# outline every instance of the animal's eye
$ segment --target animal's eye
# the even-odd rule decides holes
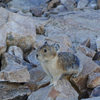
[[[44,53],[48,52],[47,51],[47,49],[44,49]]]

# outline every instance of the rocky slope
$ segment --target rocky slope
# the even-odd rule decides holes
[[[44,0],[0,0],[0,100],[99,100],[100,98],[100,12],[99,7],[100,9],[100,0]],[[39,62],[36,58],[36,49],[42,45],[43,45],[46,40],[50,44],[54,43],[58,43],[60,46],[60,51],[65,51],[73,53],[78,56],[82,65],[83,65],[83,69],[79,76],[75,78],[71,78],[65,77],[61,80],[59,80],[56,86],[50,86],[50,80],[43,70]]]

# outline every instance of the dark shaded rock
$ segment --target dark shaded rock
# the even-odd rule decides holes
[[[93,58],[93,60],[97,60],[100,61],[100,52],[97,52]]]

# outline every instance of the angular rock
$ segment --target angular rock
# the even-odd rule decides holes
[[[95,88],[94,88],[90,96],[91,97],[99,97],[100,95],[100,86],[99,86]]]
[[[97,0],[97,5],[100,10],[100,0]]]
[[[79,88],[80,92],[82,92],[86,90],[87,88],[87,84],[88,76],[91,72],[95,72],[96,70],[100,69],[100,66],[96,64],[96,63],[92,61],[92,59],[86,56],[80,51],[78,51],[76,55],[77,55],[80,60],[80,62],[83,66],[83,69],[79,76],[70,80]]]
[[[3,55],[2,60],[2,64],[1,69],[3,69],[8,65],[12,64],[16,64],[16,63],[23,66],[23,67],[27,67],[28,70],[32,69],[33,67],[37,67],[35,65],[27,62],[20,58],[7,53],[6,53],[4,54]]]
[[[90,48],[91,43],[90,42],[90,38],[86,39],[83,43],[80,44],[85,46],[89,48]]]
[[[35,92],[34,92],[29,96],[28,100],[78,100],[78,94],[72,87],[70,83],[66,80],[59,80],[56,86],[54,87],[46,86],[48,87],[42,88],[40,89]]]
[[[38,65],[40,64],[36,57],[37,50],[36,52],[36,50],[32,50],[28,56],[26,58],[29,62],[33,64]]]
[[[61,4],[63,4],[65,8],[69,11],[74,10],[75,6],[75,0],[60,0]]]
[[[88,5],[89,1],[87,0],[79,0],[77,8],[84,8]]]
[[[28,88],[27,86],[21,84],[13,83],[4,82],[0,82],[0,100],[26,100],[28,96],[29,96],[31,92]]]
[[[96,41],[97,49],[99,52],[100,50],[100,37],[98,37]]]
[[[21,50],[22,49],[16,46],[10,46],[8,50],[8,53],[15,56],[20,58],[23,59],[23,51]]]
[[[36,33],[36,31],[33,19],[25,16],[22,16],[18,14],[10,12],[7,10],[3,8],[0,8],[0,13],[3,13],[1,14],[0,15],[1,16],[0,18],[2,18],[3,19],[1,23],[0,26],[0,34],[1,32],[0,36],[1,34],[0,38],[1,44],[1,50],[2,48],[4,52],[4,48],[6,45],[7,43],[7,46],[14,45],[19,46],[17,47],[22,47],[20,48],[24,51],[30,50],[34,45]],[[2,17],[3,15],[5,17],[3,18]]]
[[[21,65],[17,64],[10,64],[12,65],[8,65],[5,69],[0,72],[0,81],[5,81],[12,82],[21,83],[28,82],[30,79],[30,75],[27,69],[27,66],[26,68]]]
[[[100,100],[100,97],[93,97],[93,98],[81,99],[82,100]]]
[[[79,50],[87,56],[93,58],[96,52],[95,51],[90,49],[87,47],[80,45],[77,49]]]
[[[49,100],[47,99],[48,95],[48,94],[51,89],[51,87],[49,86],[47,87],[45,87],[38,90],[34,92],[29,96],[27,100]]]
[[[96,52],[95,57],[94,55],[93,60],[95,60],[100,61],[100,52]]]
[[[42,70],[42,66],[41,68],[39,67],[35,68],[34,68],[29,71],[30,75],[30,82],[35,83],[37,86],[39,88],[49,83],[50,81],[49,77],[48,77],[44,71]]]
[[[97,69],[97,70],[93,72],[90,74],[89,74],[87,83],[87,87],[90,88],[94,88],[100,85],[100,69]]]

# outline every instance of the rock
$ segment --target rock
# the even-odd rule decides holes
[[[45,31],[44,25],[38,25],[40,26],[36,26],[36,34],[43,35],[44,35]]]
[[[80,44],[85,46],[89,48],[90,48],[91,43],[90,45],[90,39],[89,38],[87,39],[82,43]]]
[[[99,52],[100,50],[100,37],[98,37],[96,41],[97,49]]]
[[[72,87],[70,83],[66,80],[59,80],[56,86],[54,87],[48,86],[44,88],[42,88],[38,90],[37,91],[32,93],[29,97],[28,100],[78,100],[78,94]]]
[[[94,9],[97,8],[97,0],[90,0],[89,5],[88,6]]]
[[[52,10],[52,8],[58,7],[56,6],[60,4],[60,0],[52,0],[48,3],[47,10]]]
[[[71,79],[72,83],[76,85],[80,91],[81,93],[85,91],[87,88],[88,75],[92,72],[94,72],[99,69],[100,69],[100,66],[96,64],[96,63],[92,61],[92,59],[84,55],[82,52],[78,51],[76,54],[76,56],[80,59],[80,63],[83,65],[83,69],[79,76],[76,78]]]
[[[41,8],[38,7],[34,7],[30,9],[30,13],[31,12],[33,16],[40,17],[41,17],[43,13]]]
[[[48,95],[48,94],[51,89],[51,87],[49,86],[47,87],[45,87],[38,90],[34,92],[29,96],[27,100],[49,100],[47,99]]]
[[[100,100],[100,97],[92,97],[94,98],[82,99],[80,100]]]
[[[26,100],[27,98],[31,92],[28,88],[27,86],[21,84],[13,83],[4,82],[0,82],[0,100]]]
[[[36,0],[29,0],[31,1],[27,0],[22,0],[24,1],[16,0],[12,0],[12,1],[8,3],[8,7],[9,9],[14,8],[19,9],[17,10],[22,10],[24,12],[28,12],[31,8],[35,7],[39,6],[37,7],[41,7],[45,6],[45,2],[47,1],[43,0],[38,1]]]
[[[90,1],[87,0],[79,0],[77,8],[81,8],[79,9],[84,8],[89,4],[87,3]]]
[[[56,34],[51,35],[53,34],[49,35],[47,35],[49,36],[45,38],[46,41],[51,44],[56,43],[58,43],[60,46],[60,50],[58,50],[63,52],[66,51],[70,51],[70,49],[72,45],[72,43],[70,39],[67,35],[63,34],[59,34],[59,35],[55,33]]]
[[[32,50],[28,56],[26,58],[29,62],[33,64],[38,65],[40,64],[36,57],[37,50],[36,52],[36,50]]]
[[[55,11],[59,12],[63,12],[67,10],[64,6],[65,5],[58,5],[55,9]]]
[[[95,70],[97,71],[90,73],[92,74],[89,74],[87,83],[87,87],[90,88],[94,88],[100,85],[100,69]]]
[[[79,50],[87,56],[93,58],[96,52],[95,51],[90,49],[90,48],[80,45],[77,49]]]
[[[3,8],[0,8],[0,13],[3,13],[1,14],[0,15],[1,17],[0,18],[3,18],[0,20],[2,20],[0,24],[0,34],[1,32],[0,37],[1,45],[1,49],[3,49],[2,52],[5,51],[6,44],[7,46],[14,45],[15,45],[21,48],[24,52],[28,50],[29,51],[34,45],[35,40],[36,32],[34,21],[33,19],[25,16],[22,16],[18,14],[10,12],[7,10]]]
[[[99,97],[100,95],[100,86],[99,86],[95,88],[94,88],[90,96],[91,97]]]
[[[100,10],[100,0],[97,0],[97,5]]]
[[[95,57],[94,55],[93,60],[97,60],[100,61],[100,52],[96,52]]]
[[[16,46],[11,46],[10,48],[9,46],[8,53],[10,54],[18,57],[22,59],[23,59],[23,51],[21,50],[22,49]]]
[[[30,75],[27,69],[27,67],[25,68],[24,66],[17,64],[13,64],[6,66],[6,68],[0,72],[0,81],[5,81],[12,82],[21,83],[28,82],[30,79]]]
[[[28,70],[33,69],[31,68],[37,67],[33,64],[31,64],[18,57],[12,55],[7,53],[5,53],[4,55],[3,53],[2,60],[2,64],[1,69],[3,69],[7,67],[5,66],[12,64],[16,64],[16,63],[25,67],[27,67]]]
[[[97,63],[100,67],[100,61],[95,61],[95,63]]]
[[[75,0],[60,0],[61,4],[64,5],[65,8],[69,11],[74,10],[75,6]]]

